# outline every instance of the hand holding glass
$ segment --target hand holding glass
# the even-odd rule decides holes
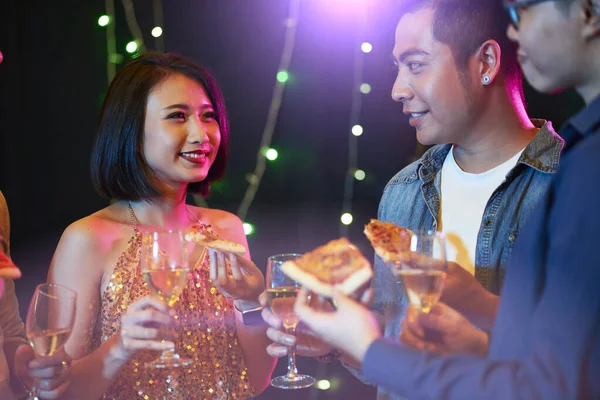
[[[419,308],[423,312],[428,313],[431,309],[440,299],[442,292],[446,275],[447,266],[445,240],[444,234],[440,232],[430,231],[419,231],[412,234],[410,245],[410,255],[398,265],[398,273],[403,278],[403,282],[406,294],[411,304]]]
[[[291,335],[295,335],[299,319],[294,310],[294,305],[297,294],[300,288],[298,283],[285,275],[280,269],[284,262],[299,258],[301,254],[281,254],[269,257],[268,261],[266,279],[266,286],[269,306],[271,310],[282,322],[286,332]],[[308,375],[302,375],[298,374],[295,358],[295,347],[291,347],[288,352],[288,371],[286,375],[277,377],[271,380],[271,385],[281,389],[300,389],[310,387],[315,383],[315,379]]]
[[[75,316],[77,294],[72,290],[63,286],[48,283],[38,285],[35,291],[27,313],[26,326],[26,331],[28,339],[38,357],[51,356],[62,349],[69,337],[73,327]],[[31,400],[38,399],[39,393],[38,381],[36,379],[28,397]]]
[[[182,231],[163,231],[161,232],[147,232],[142,234],[141,265],[141,270],[150,292],[154,294],[170,308],[177,302],[186,284],[189,269],[188,258],[188,243],[185,239]],[[164,350],[158,359],[144,365],[148,368],[172,368],[190,365],[192,360],[182,358],[172,350]]]

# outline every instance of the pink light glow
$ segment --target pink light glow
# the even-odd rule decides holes
[[[308,2],[312,9],[321,9],[329,14],[333,14],[336,16],[349,16],[356,15],[363,12],[366,12],[369,0],[309,0]]]

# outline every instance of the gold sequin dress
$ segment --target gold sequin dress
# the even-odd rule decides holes
[[[180,356],[192,360],[193,364],[189,367],[169,369],[146,369],[144,363],[156,359],[160,353],[152,351],[141,352],[120,370],[116,379],[102,398],[119,400],[158,399],[247,399],[253,397],[253,390],[250,385],[240,346],[236,334],[234,310],[228,304],[225,297],[213,286],[209,278],[209,261],[207,253],[203,260],[188,272],[188,282],[174,308],[178,325],[175,350]],[[149,294],[139,266],[141,235],[136,226],[135,232],[119,259],[106,289],[102,294],[101,316],[93,335],[92,351],[120,330],[122,315],[131,303]]]

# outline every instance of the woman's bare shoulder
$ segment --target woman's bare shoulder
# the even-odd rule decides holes
[[[80,245],[85,245],[85,247],[94,246],[101,246],[105,243],[110,242],[124,233],[124,230],[130,228],[126,223],[126,221],[120,220],[119,205],[113,204],[92,214],[78,220],[69,225],[65,230],[60,241],[74,242]]]
[[[99,278],[106,268],[106,265],[112,254],[126,242],[133,232],[132,227],[125,222],[119,220],[119,210],[116,203],[74,222],[67,227],[62,235],[54,255],[52,262],[50,274],[53,275],[57,274],[63,277],[72,274],[76,275],[85,271],[91,272],[94,277]]]

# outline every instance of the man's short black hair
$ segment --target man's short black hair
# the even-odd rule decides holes
[[[522,73],[517,58],[517,46],[507,38],[506,33],[510,20],[508,13],[504,9],[501,0],[403,0],[400,9],[400,18],[406,14],[413,13],[425,8],[432,8],[434,12],[433,29],[433,36],[436,40],[449,46],[453,54],[457,68],[461,72],[466,70],[470,59],[486,40],[495,40],[501,48],[501,70],[509,86],[517,86],[521,91],[522,83]]]

